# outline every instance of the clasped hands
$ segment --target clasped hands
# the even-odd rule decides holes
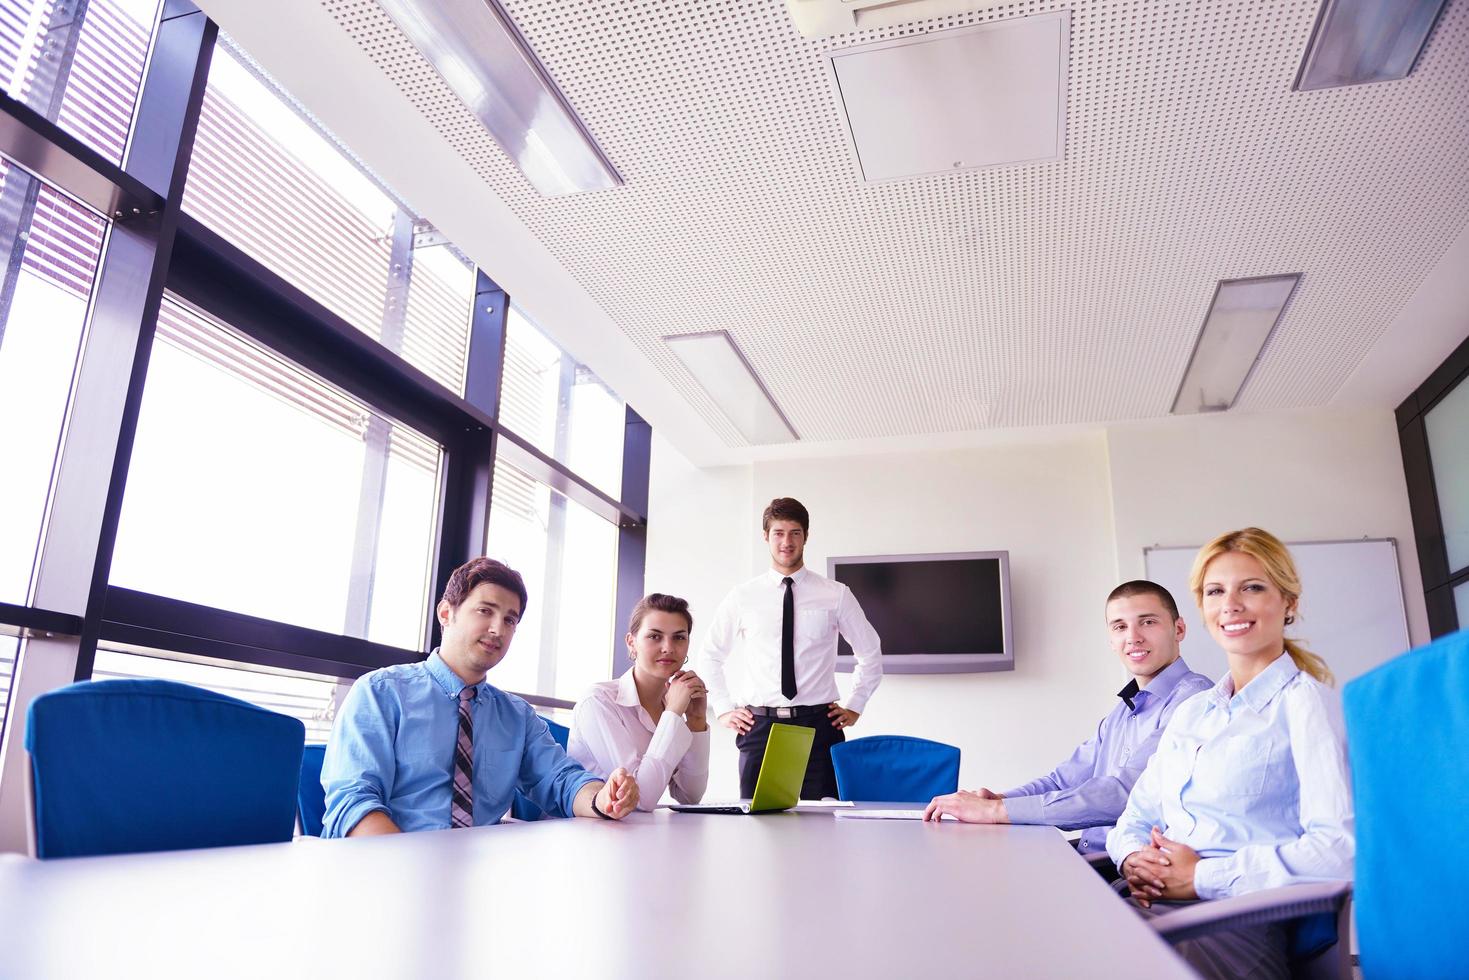
[[[1120,870],[1129,887],[1131,896],[1146,908],[1154,900],[1191,900],[1199,898],[1194,887],[1194,873],[1200,857],[1194,849],[1165,837],[1158,827],[1153,827],[1149,846],[1129,854],[1122,863]]]
[[[692,730],[702,730],[706,725],[707,692],[703,682],[692,670],[681,670],[670,677],[663,698],[664,709],[686,717]]]

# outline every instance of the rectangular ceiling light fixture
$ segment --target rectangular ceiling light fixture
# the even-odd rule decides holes
[[[542,196],[553,197],[620,186],[623,181],[497,0],[378,0],[381,6],[477,117]]]
[[[722,331],[668,336],[663,339],[730,421],[750,443],[756,445],[796,441],[799,437],[728,333]]]
[[[1171,410],[1174,415],[1226,411],[1233,405],[1261,354],[1301,276],[1292,274],[1220,281]]]
[[[1294,86],[1295,90],[1306,91],[1406,78],[1410,74],[1447,0],[1322,0],[1317,20]]]

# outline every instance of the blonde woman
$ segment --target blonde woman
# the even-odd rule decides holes
[[[708,779],[709,738],[704,684],[694,672],[685,668],[693,623],[686,599],[655,593],[641,599],[631,614],[625,641],[633,666],[617,680],[596,683],[574,710],[567,754],[594,773],[609,773],[623,767],[635,778],[639,789],[639,809],[652,810],[667,789],[679,803],[697,803],[702,798]]]
[[[1194,900],[1232,896],[1290,883],[1351,879],[1354,854],[1354,821],[1344,741],[1333,705],[1332,677],[1323,660],[1283,634],[1297,616],[1302,584],[1288,550],[1275,536],[1257,528],[1247,528],[1218,537],[1202,548],[1192,567],[1190,585],[1207,629],[1226,654],[1230,671],[1211,689],[1194,696],[1177,710],[1150,764],[1136,784],[1106,847],[1143,915],[1157,915]],[[1204,976],[1286,976],[1285,932],[1279,925],[1238,930],[1180,944],[1179,951]]]

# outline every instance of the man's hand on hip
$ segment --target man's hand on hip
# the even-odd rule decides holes
[[[754,725],[754,714],[746,708],[740,707],[719,715],[718,720],[721,724],[739,734],[747,734]]]
[[[840,729],[848,728],[854,725],[860,716],[859,712],[844,708],[834,702],[829,705],[828,717],[833,727]]]

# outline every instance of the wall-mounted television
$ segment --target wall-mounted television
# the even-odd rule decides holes
[[[827,563],[827,576],[848,586],[881,639],[884,673],[947,673],[1014,670],[1008,551],[1002,551],[941,554],[831,557]],[[849,673],[856,662],[845,638],[839,642],[837,669]]]

